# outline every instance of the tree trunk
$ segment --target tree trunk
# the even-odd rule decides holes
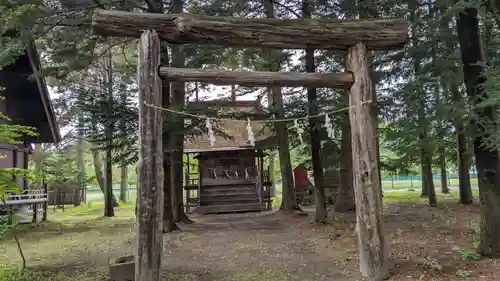
[[[105,65],[107,74],[106,80],[107,84],[107,102],[106,107],[107,121],[105,125],[104,123],[105,137],[107,144],[105,162],[105,207],[104,216],[109,217],[114,217],[114,204],[113,200],[116,200],[113,191],[112,166],[112,158],[113,136],[113,126],[111,105],[113,102],[113,80],[112,59],[112,55],[111,50],[108,50],[104,65]]]
[[[317,20],[305,19],[291,19],[283,20],[271,18],[257,19],[226,17],[216,17],[182,14],[165,14],[159,15],[150,13],[115,11],[98,9],[94,12],[92,25],[94,30],[98,35],[123,37],[139,37],[142,30],[158,30],[161,39],[173,43],[203,43],[221,45],[228,47],[259,47],[279,49],[304,49],[308,48],[345,50],[357,42],[365,42],[368,49],[375,50],[401,49],[408,42],[408,22],[403,19],[334,20],[326,19],[321,19],[321,28],[319,28]]]
[[[232,83],[231,86],[231,100],[232,102],[236,102],[236,84]]]
[[[286,211],[290,211],[299,209],[296,201],[294,187],[292,170],[290,156],[288,137],[288,131],[284,122],[274,122],[277,137],[279,162],[282,181],[282,203],[279,209]],[[284,117],[284,110],[282,98],[281,88],[272,88],[271,91],[273,96],[274,104],[273,108],[275,111],[275,117],[278,119]]]
[[[298,209],[298,206],[295,197],[293,178],[290,156],[288,136],[288,131],[285,122],[274,122],[278,148],[278,152],[282,182],[282,202],[280,209],[284,211],[290,211]],[[268,90],[270,94],[269,105],[272,109],[275,118],[279,119],[284,117],[285,113],[284,110],[282,92],[280,87],[273,87]],[[267,58],[266,59],[269,65],[269,70],[272,72],[276,72],[280,70],[279,62],[277,62],[278,52],[268,49],[266,51]],[[272,0],[263,0],[265,14],[267,18],[274,18],[274,5]]]
[[[459,202],[462,204],[471,204],[473,201],[469,172],[470,163],[468,158],[467,149],[467,143],[464,130],[464,123],[463,114],[454,117],[452,121],[455,127],[457,148],[457,159],[459,187]],[[456,107],[465,108],[464,98],[458,86],[463,82],[457,79],[460,70],[453,65],[453,77],[446,77],[449,82],[444,82],[449,89],[451,100],[455,105]],[[442,5],[440,9],[442,19],[440,28],[443,36],[444,36],[455,31],[450,27],[450,19],[445,18],[445,15],[448,11],[446,6]],[[456,50],[456,40],[449,40],[445,40],[445,47],[449,50]]]
[[[127,203],[128,199],[128,170],[127,166],[121,166],[120,169],[121,173],[120,188],[120,193],[119,198],[121,202]]]
[[[174,124],[171,127],[171,144],[170,148],[171,162],[171,175],[172,198],[173,217],[176,222],[193,223],[188,217],[185,212],[183,202],[183,156],[184,134],[184,116],[180,115],[175,115],[172,119]],[[171,97],[171,106],[178,110],[182,111],[185,105],[185,84],[182,82],[173,82],[171,85],[172,96]],[[171,45],[172,66],[177,67],[183,67],[185,63],[184,48],[180,45]],[[183,13],[183,0],[173,0],[172,3],[172,13]]]
[[[184,138],[183,127],[181,128],[179,127],[184,125],[184,123],[177,123],[177,126],[171,126],[174,128],[180,128],[173,131],[171,135],[171,162],[170,181],[172,193],[171,196],[173,216],[175,222],[180,222],[190,224],[194,222],[189,219],[184,209],[183,198],[183,146]],[[173,90],[175,96],[177,90]]]
[[[167,67],[160,67],[159,74],[170,80],[180,82],[197,82],[208,83],[216,85],[237,85],[249,87],[303,87],[326,88],[347,88],[351,86],[353,82],[353,78],[351,74],[346,72],[336,73],[308,73],[286,72],[254,71],[236,71],[212,69],[169,68]]]
[[[445,136],[446,132],[443,121],[440,116],[438,122],[437,135],[437,140],[438,148],[437,152],[439,157],[438,161],[440,169],[441,191],[444,194],[448,194],[450,191],[448,185],[447,171],[446,160]],[[436,89],[436,105],[441,105],[441,94],[438,87]],[[445,93],[448,93],[448,88],[447,84],[442,81],[441,85]],[[443,95],[445,100],[447,100],[449,95]]]
[[[462,122],[461,120],[457,121],[455,126],[456,132],[457,143],[458,151],[458,167],[459,189],[459,202],[462,204],[473,204],[473,198],[469,170],[469,157],[467,153],[467,143]]]
[[[308,120],[309,124],[309,130],[311,146],[311,155],[315,188],[315,218],[316,222],[325,222],[327,217],[325,187],[325,183],[321,157],[321,141],[320,137],[321,121],[317,118],[311,118]],[[308,108],[310,114],[314,116],[318,114],[317,93],[316,88],[307,88]],[[306,50],[305,62],[306,66],[306,72],[314,74],[315,70],[314,49],[308,48]],[[307,18],[312,17],[308,0],[303,0],[302,5],[303,18]]]
[[[164,183],[163,187],[164,195],[164,204],[163,227],[163,232],[168,233],[179,229],[175,222],[173,214],[172,198],[171,175],[170,151],[164,150],[163,164],[164,176]],[[167,108],[170,106],[170,88],[168,83],[163,83],[162,88],[162,107]],[[164,147],[169,148],[170,146],[171,132],[166,128],[163,132],[162,142]],[[163,42],[161,44],[161,62],[168,62],[168,47],[167,43]],[[169,114],[165,112],[164,114],[163,123],[164,127],[166,127],[165,124],[168,122]]]
[[[426,164],[429,179],[429,206],[437,206],[437,201],[434,182],[433,179],[432,165],[433,165],[433,150],[430,144],[428,133],[430,126],[428,121],[424,121],[426,125],[425,128],[425,139],[426,157],[429,157]],[[431,61],[432,72],[436,68],[435,64],[437,59],[436,56],[436,44],[431,45],[430,51],[431,53]],[[434,19],[436,11],[436,6],[434,2],[430,1],[427,3],[430,17]],[[444,170],[445,180],[446,180],[446,166],[445,159],[440,157],[445,156],[444,155],[444,151],[437,156],[441,158],[440,159],[441,165],[444,165]],[[429,28],[434,33],[438,34],[439,31],[433,21],[431,20]],[[433,87],[437,96],[436,101],[440,103],[440,93],[438,85],[433,85]],[[441,129],[438,127],[438,138],[442,137],[439,134],[442,134]],[[425,105],[425,99],[426,98],[421,98],[421,105]],[[424,106],[422,109],[425,116],[426,107]],[[441,120],[438,120],[438,126],[442,126]],[[443,146],[438,143],[441,148]],[[447,180],[445,184],[447,187]],[[437,72],[435,75],[438,76]]]
[[[76,155],[77,173],[77,178],[79,186],[83,191],[84,201],[86,204],[87,200],[87,195],[86,178],[84,158],[84,125],[85,127],[83,116],[81,109],[77,109],[79,110],[78,115],[77,135],[76,150]],[[83,98],[79,92],[79,104],[83,102]],[[84,91],[79,91],[82,92]]]
[[[355,205],[353,183],[352,164],[352,160],[351,127],[349,121],[349,113],[346,111],[342,116],[342,130],[340,154],[340,177],[339,188],[337,198],[335,205],[335,212],[346,212],[355,211]],[[348,105],[348,94],[347,92],[343,99],[345,100],[345,104]]]
[[[164,151],[162,146],[163,124],[162,112],[145,104],[146,103],[156,106],[162,106],[161,80],[156,73],[160,62],[160,42],[156,32],[147,30],[141,37],[139,42],[138,77],[139,99],[139,144],[138,195],[139,201],[137,213],[137,235],[136,242],[135,281],[160,281],[163,252],[163,237],[162,233],[164,197],[162,188],[164,176],[163,169],[163,155]]]
[[[93,151],[92,154],[94,166],[95,176],[96,174],[96,179],[101,190],[104,196],[106,196],[106,183],[105,176],[103,172],[103,166],[100,154],[98,151]],[[114,208],[118,206],[118,202],[116,198],[113,193],[112,200]]]
[[[129,186],[128,173],[128,169],[127,165],[122,163],[120,167],[120,193],[119,198],[121,202],[127,203],[128,201]],[[124,119],[120,121],[120,126],[121,134],[123,137],[127,136],[128,132],[127,131],[126,120]],[[124,107],[127,105],[127,91],[121,91],[120,96],[120,101]],[[126,1],[123,2],[124,5],[123,9],[127,9]]]
[[[92,154],[93,158],[94,167],[96,178],[96,179],[100,188],[103,193],[104,196],[105,194],[105,177],[103,171],[103,166],[100,153],[96,150],[95,152],[94,150]]]
[[[433,179],[432,166],[432,153],[429,148],[429,142],[428,137],[427,130],[425,129],[427,125],[425,119],[424,121],[425,116],[423,113],[420,113],[420,129],[421,131],[419,135],[420,149],[421,168],[422,182],[422,190],[421,197],[429,197],[429,206],[437,206],[435,190]],[[426,105],[420,104],[421,108]],[[420,109],[421,112],[425,110]]]
[[[450,191],[448,187],[448,182],[446,166],[446,159],[444,153],[444,151],[440,151],[439,156],[440,171],[441,177],[440,176],[441,182],[441,192],[445,194],[448,194]],[[444,150],[444,148],[441,149]]]
[[[268,178],[271,183],[271,195],[274,195],[275,197],[276,192],[276,188],[275,175],[274,170],[275,172],[275,163],[276,155],[275,151],[270,151],[268,155],[269,155],[269,174]]]
[[[366,102],[373,98],[373,83],[370,77],[370,65],[368,61],[368,52],[364,44],[359,43],[349,49],[347,57],[347,69],[352,72],[355,78],[355,82],[351,88],[349,113],[351,125],[353,168],[353,180],[356,205],[358,243],[360,270],[363,277],[373,281],[380,281],[389,278],[388,249],[388,243],[383,225],[382,206],[382,197],[376,155],[376,123],[373,119],[372,105]]]
[[[172,192],[170,177],[170,154],[164,153],[163,167],[165,172],[164,175],[164,205],[163,228],[163,233],[167,233],[175,231],[181,229],[177,225],[174,219],[173,212],[171,196],[172,197],[171,190]]]
[[[432,154],[428,137],[428,127],[429,125],[427,121],[425,97],[420,97],[418,101],[418,118],[420,161],[422,180],[422,190],[421,197],[429,196],[429,206],[436,206],[437,202],[436,201],[435,189],[433,181],[432,166]],[[411,1],[410,9],[412,9],[412,22],[417,23],[417,8],[419,4],[418,1]],[[414,70],[414,75],[419,75],[420,73],[421,62],[419,58],[414,58],[413,62]],[[413,41],[413,45],[417,46],[418,42],[417,41],[416,27],[411,29]]]
[[[322,146],[321,153],[322,167],[325,167],[323,172],[324,176],[324,180],[325,192],[326,203],[330,205],[335,205],[338,195],[340,175],[339,166],[339,156],[340,148],[336,144],[334,140],[326,140]]]
[[[114,210],[116,199],[116,198],[113,192],[112,166],[112,162],[111,158],[112,156],[112,152],[110,148],[106,150],[106,154],[105,177],[105,209],[104,216],[111,217],[115,216],[114,215]]]
[[[486,119],[487,125],[490,121],[496,127],[485,128],[479,120],[473,119],[472,123],[474,130],[474,141],[473,145],[476,158],[476,166],[478,174],[481,209],[480,243],[478,247],[478,252],[485,256],[498,258],[500,255],[500,219],[500,182],[498,170],[500,162],[497,151],[484,145],[484,141],[490,136],[492,128],[496,128],[497,121],[495,115],[495,110],[494,106],[477,106],[489,98],[483,86],[487,79],[483,74],[483,63],[484,63],[480,40],[480,32],[478,20],[478,11],[474,8],[465,8],[463,13],[461,13],[457,19],[457,30],[463,67],[464,78],[469,99],[475,111],[473,116],[480,116],[481,119]]]
[[[449,21],[446,17],[447,10],[448,8],[444,5],[437,7],[432,1],[428,3],[431,18],[435,16],[435,12],[438,7],[440,13],[438,16],[440,24],[439,25],[432,24],[431,26],[436,29],[431,34],[436,34],[436,38],[432,40],[436,42],[433,47],[432,54],[432,74],[436,76],[441,76],[439,86],[434,86],[435,98],[435,105],[440,106],[443,102],[448,103],[454,98],[449,94],[451,93],[449,80],[444,77],[443,73],[439,73],[436,66],[437,60],[437,54],[438,42],[437,38],[442,38],[443,35],[448,34],[443,32],[448,31]],[[437,114],[438,118],[437,123],[438,126],[437,131],[437,138],[439,162],[441,177],[441,192],[445,194],[450,192],[448,185],[446,158],[446,153],[445,140],[446,130],[444,120],[441,114]],[[450,51],[453,50],[453,46],[451,46]]]
[[[434,207],[436,204],[435,188],[434,186],[432,168],[432,153],[429,147],[430,146],[429,142],[427,129],[428,125],[426,119],[425,106],[426,108],[425,102],[422,97],[420,102],[418,111],[419,111],[418,123],[420,132],[419,135],[420,157],[421,174],[422,184],[422,190],[421,197],[429,197],[429,204]]]
[[[420,153],[420,157],[421,161],[420,165],[421,177],[421,193],[420,197],[428,197],[429,195],[429,187],[427,181],[427,177],[424,176],[424,167],[423,160],[422,160],[425,156],[421,149]]]
[[[420,133],[421,151],[422,173],[423,191],[426,189],[428,193],[429,201],[429,206],[435,207],[437,206],[437,202],[434,183],[433,181],[432,164],[432,153],[429,148],[429,143],[427,131],[426,129],[422,129],[422,132]]]
[[[372,105],[373,109],[372,110],[373,117],[377,125],[376,130],[376,156],[378,169],[379,185],[382,198],[384,195],[381,177],[382,177],[381,171],[381,167],[380,146],[380,140],[378,132],[378,106],[377,104],[375,91],[374,90],[374,95],[372,99],[374,101]],[[375,82],[373,86],[375,90]]]
[[[432,165],[432,153],[429,142],[427,129],[428,125],[426,121],[425,107],[425,103],[423,97],[419,109],[419,119],[420,135],[419,133],[421,163],[422,179],[422,192],[421,196],[427,195],[429,198],[429,205],[435,207],[437,204],[436,197],[435,188],[433,180]]]

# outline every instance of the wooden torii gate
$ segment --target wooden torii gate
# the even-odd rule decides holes
[[[352,140],[353,171],[361,274],[371,280],[382,280],[390,274],[387,266],[388,250],[383,224],[381,191],[376,156],[376,122],[373,118],[371,101],[374,91],[368,59],[370,50],[392,50],[402,48],[409,39],[407,21],[402,19],[355,20],[307,19],[284,20],[276,19],[243,19],[237,18],[200,16],[185,14],[159,14],[96,10],[93,17],[93,28],[98,35],[140,38],[138,72],[140,117],[140,140],[139,197],[137,233],[136,281],[159,281],[162,256],[163,177],[162,112],[154,107],[161,107],[162,103],[160,75],[168,81],[201,82],[223,85],[308,87],[350,88],[350,117]],[[176,44],[193,43],[217,44],[232,47],[257,47],[295,49],[322,49],[347,50],[347,71],[343,73],[302,73],[205,70],[169,68],[160,66],[160,39]]]

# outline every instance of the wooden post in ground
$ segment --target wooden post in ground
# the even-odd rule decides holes
[[[38,221],[38,213],[37,215],[38,210],[38,206],[37,204],[33,204],[32,207],[33,208],[32,223],[37,223]]]
[[[49,195],[47,183],[45,181],[45,175],[44,178],[42,182],[43,192],[44,192],[46,197],[46,201],[43,204],[43,210],[42,221],[46,221],[47,219],[48,208],[49,200]]]
[[[161,107],[162,103],[161,86],[161,80],[157,73],[160,61],[160,41],[156,32],[148,30],[141,35],[139,45],[138,77],[139,93],[139,153],[138,186],[137,227],[137,244],[135,264],[135,281],[160,281],[163,250],[162,226],[163,222],[163,205],[164,201],[163,186],[164,179],[163,166],[162,127],[163,127],[162,112],[145,104]]]
[[[356,207],[358,243],[360,260],[360,269],[362,276],[372,281],[384,280],[389,277],[388,258],[388,243],[386,239],[383,223],[382,208],[382,197],[377,162],[376,123],[371,112],[373,107],[369,102],[372,98],[374,89],[370,74],[370,65],[367,60],[368,50],[364,44],[359,43],[348,49],[347,60],[347,70],[352,72],[355,81],[351,88],[350,95],[350,107],[349,111],[351,127],[353,170],[353,179]]]

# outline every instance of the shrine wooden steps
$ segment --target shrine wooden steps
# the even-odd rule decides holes
[[[240,183],[222,184],[202,186],[201,191],[201,198],[200,206],[196,207],[196,212],[202,214],[224,213],[243,212],[252,212],[265,211],[267,204],[260,202],[259,195],[254,182],[242,182]]]

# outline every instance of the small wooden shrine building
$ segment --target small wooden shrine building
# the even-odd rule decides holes
[[[214,131],[222,131],[225,136],[216,133],[215,143],[212,147],[207,133],[188,140],[184,144],[184,152],[187,156],[186,171],[185,175],[186,205],[188,211],[194,211],[201,214],[216,213],[262,211],[270,209],[271,205],[270,183],[268,180],[269,168],[264,166],[264,153],[262,147],[252,147],[248,141],[247,124],[245,120],[238,122],[226,120],[218,120],[214,125]],[[252,114],[254,118],[263,110],[259,101],[245,101],[214,100],[210,101],[197,102],[196,106],[202,106],[216,110],[219,118],[227,118],[235,113],[247,113]],[[253,123],[252,127],[256,142],[266,137],[269,132],[264,123]]]

